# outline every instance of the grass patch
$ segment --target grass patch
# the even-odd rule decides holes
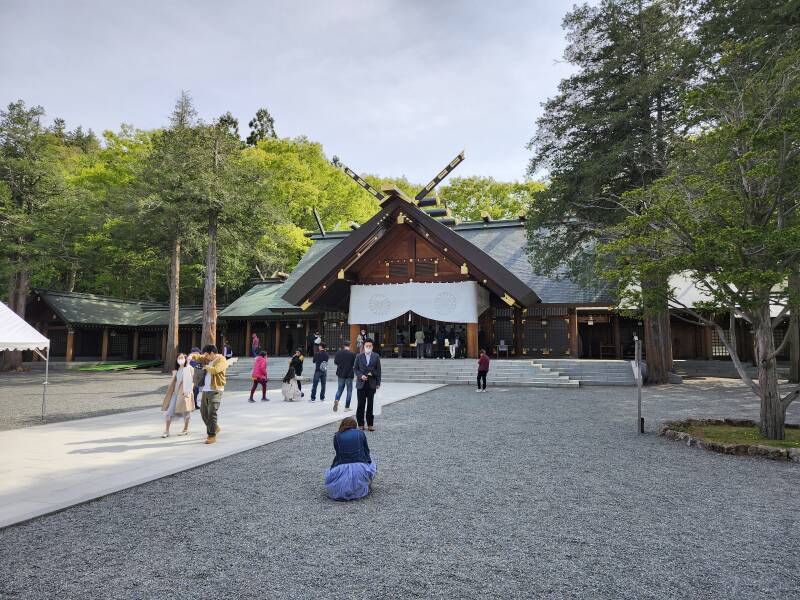
[[[704,440],[721,443],[732,444],[756,444],[784,448],[800,448],[800,429],[785,428],[786,440],[770,440],[762,437],[757,427],[751,426],[743,426],[708,424],[709,425],[693,424],[679,429],[694,437]]]

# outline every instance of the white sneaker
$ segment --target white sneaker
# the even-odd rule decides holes
[[[169,433],[167,432],[165,432],[161,434],[161,438],[165,438],[169,437]]]
[[[476,388],[476,392],[479,393],[482,391],[479,387],[477,390]]]

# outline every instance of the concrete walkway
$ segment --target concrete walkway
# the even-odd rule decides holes
[[[189,436],[176,437],[183,421],[173,423],[171,437],[162,440],[163,418],[159,409],[149,409],[0,432],[0,482],[0,528],[198,466],[330,423],[355,413],[355,389],[353,395],[353,412],[343,412],[343,401],[337,414],[332,411],[332,401],[287,403],[282,401],[279,390],[269,390],[270,402],[247,403],[247,393],[239,392],[226,393],[220,410],[219,423],[222,430],[215,445],[204,445],[205,431],[198,410],[193,414]],[[432,390],[442,386],[427,384],[384,383],[376,398],[384,405]]]

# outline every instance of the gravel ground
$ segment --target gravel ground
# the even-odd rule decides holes
[[[47,400],[47,410],[45,423],[50,423],[122,412],[160,405],[169,382],[169,375],[165,375],[158,370],[149,369],[112,373],[100,372],[58,371],[50,373]],[[34,372],[20,373],[0,373],[0,431],[38,425],[42,424],[41,411],[43,372]],[[251,382],[246,379],[230,379],[225,388],[231,391],[249,391]],[[279,382],[270,382],[269,389],[280,388]]]
[[[369,441],[379,469],[372,495],[360,501],[339,504],[325,498],[321,474],[332,458],[332,425],[0,531],[0,598],[398,598],[421,597],[452,598],[795,598],[800,596],[800,557],[797,552],[800,470],[796,464],[723,456],[635,432],[635,406],[631,388],[595,388],[579,390],[508,390],[476,395],[471,388],[450,386],[386,407]],[[650,432],[660,419],[685,415],[754,415],[743,389],[709,382],[648,389],[644,404]],[[792,419],[800,421],[800,407],[793,407]]]

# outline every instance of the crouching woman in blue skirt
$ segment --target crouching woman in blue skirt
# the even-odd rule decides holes
[[[331,467],[325,474],[325,484],[329,497],[335,500],[352,500],[361,498],[369,494],[371,484],[376,472],[376,465],[372,462],[366,436],[363,431],[357,429],[357,424],[354,418],[348,417],[341,421],[339,430],[334,437],[334,447],[336,454]]]

